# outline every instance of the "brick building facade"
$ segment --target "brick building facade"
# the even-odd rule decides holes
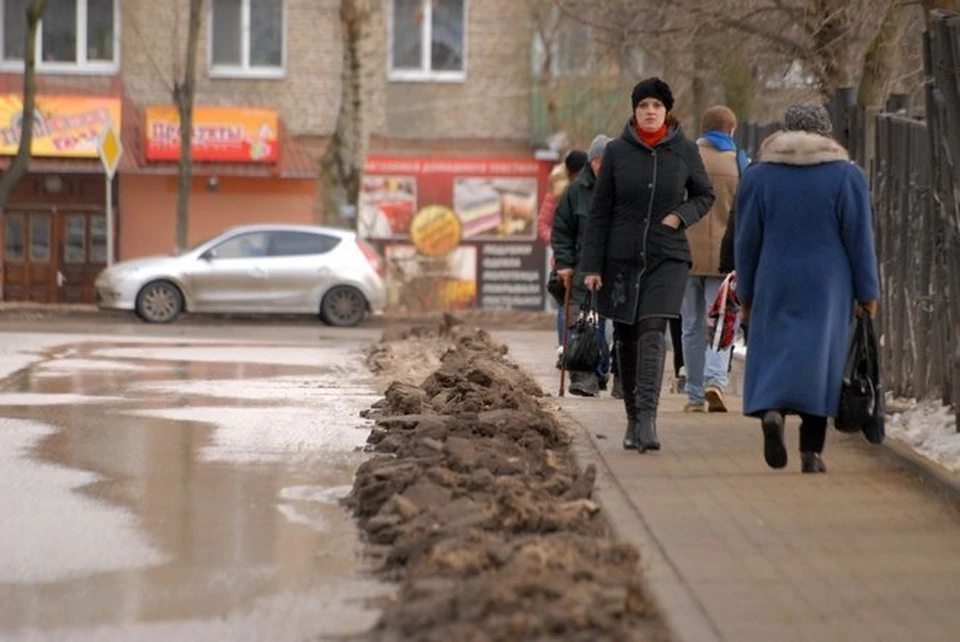
[[[35,140],[31,170],[8,202],[4,228],[4,298],[44,301],[89,301],[91,281],[104,264],[107,221],[104,174],[97,158],[95,140],[104,122],[81,111],[100,99],[108,106],[96,113],[116,113],[125,153],[113,185],[115,255],[118,260],[171,251],[174,242],[176,159],[156,152],[172,105],[174,85],[183,72],[188,26],[187,2],[165,0],[50,0],[38,40],[38,108],[56,123],[73,122],[67,116],[94,118],[85,131],[63,133],[74,138],[70,149],[39,154]],[[339,0],[213,0],[205,4],[200,32],[196,100],[198,123],[214,132],[194,144],[194,181],[188,241],[198,242],[231,225],[261,221],[306,222],[318,220],[319,157],[337,125],[343,57]],[[530,120],[530,51],[532,34],[525,2],[513,0],[370,0],[369,38],[362,44],[364,73],[369,75],[362,101],[374,167],[397,167],[396,159],[420,162],[432,159],[475,157],[480,162],[450,170],[487,173],[486,162],[508,174],[496,188],[513,200],[512,211],[522,211],[537,199],[540,166],[534,162]],[[0,0],[0,85],[9,127],[16,118],[22,83],[23,11],[27,0]],[[455,209],[454,190],[477,200],[476,229],[483,226],[484,195],[493,189],[457,175],[426,177],[410,207],[417,210],[434,202]],[[257,127],[276,157],[242,158],[215,136],[239,134],[250,138]],[[522,220],[503,221],[499,232],[490,226],[487,237],[508,236],[507,223],[526,241],[528,228]],[[15,144],[2,150],[1,169],[15,151]],[[371,180],[391,180],[391,171],[382,171]],[[403,241],[409,236],[405,228],[391,235]],[[264,121],[255,109],[274,113]]]

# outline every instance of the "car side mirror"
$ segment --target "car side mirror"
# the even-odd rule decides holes
[[[202,254],[200,258],[206,261],[210,261],[216,258],[217,254],[216,249],[212,248]]]

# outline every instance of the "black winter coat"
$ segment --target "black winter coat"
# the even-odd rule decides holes
[[[602,274],[603,284],[599,298],[600,311],[603,316],[628,323],[636,323],[639,306],[639,281],[645,272],[651,271],[664,260],[692,261],[685,231],[709,211],[715,196],[696,144],[684,136],[679,126],[674,126],[663,140],[652,149],[638,138],[631,118],[620,137],[607,145],[595,188],[581,260],[583,274]],[[680,229],[674,229],[661,223],[670,212],[677,214],[683,223]]]
[[[575,268],[571,298],[574,303],[581,304],[586,300],[586,291],[583,284],[583,273],[580,267],[580,257],[587,226],[587,221],[590,211],[593,190],[597,179],[589,162],[564,192],[557,205],[551,233],[551,242],[557,269]]]

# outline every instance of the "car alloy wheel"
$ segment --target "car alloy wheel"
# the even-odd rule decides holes
[[[170,323],[181,313],[183,305],[183,298],[177,287],[167,281],[156,281],[148,284],[141,290],[137,300],[137,311],[141,318],[148,322],[155,323]]]
[[[338,286],[333,288],[324,296],[321,308],[321,318],[331,325],[341,327],[355,326],[363,320],[366,312],[366,301],[362,293],[354,288],[345,286]]]

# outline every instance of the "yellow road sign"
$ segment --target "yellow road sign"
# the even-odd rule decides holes
[[[106,173],[109,178],[113,177],[123,153],[121,141],[118,133],[114,125],[111,120],[106,126],[100,136],[98,143],[98,152]]]

